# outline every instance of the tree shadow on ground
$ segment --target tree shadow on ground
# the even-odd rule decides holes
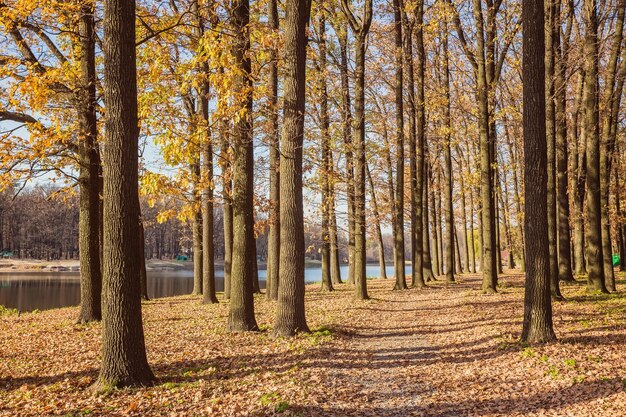
[[[618,378],[601,381],[597,380],[585,382],[528,396],[485,399],[476,399],[461,401],[451,400],[447,402],[419,405],[414,405],[415,401],[410,404],[387,407],[376,406],[362,407],[357,410],[353,409],[348,406],[335,406],[331,404],[324,406],[293,405],[289,408],[297,415],[310,416],[371,416],[386,417],[411,416],[445,417],[468,416],[497,415],[522,415],[540,412],[557,412],[563,408],[607,397],[622,391],[622,380]],[[267,415],[262,412],[251,414],[256,417]],[[368,399],[375,399],[369,394]]]

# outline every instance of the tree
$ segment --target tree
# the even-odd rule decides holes
[[[273,333],[277,336],[293,336],[298,333],[309,331],[305,316],[304,299],[304,258],[305,254],[303,220],[302,171],[302,152],[304,128],[305,93],[307,40],[306,29],[309,21],[311,4],[309,0],[288,0],[286,4],[284,59],[285,70],[284,81],[284,110],[281,149],[280,213],[281,217],[280,242],[280,264],[277,315]]]
[[[445,263],[446,267],[445,272],[447,282],[455,282],[454,274],[455,262],[454,249],[455,235],[454,216],[452,194],[453,186],[452,163],[452,132],[450,83],[449,53],[448,42],[448,27],[446,19],[444,19],[442,39],[443,48],[442,55],[443,53],[444,88],[445,102],[444,117],[445,141],[443,145],[444,149],[445,179],[444,193],[445,207],[442,214],[445,218],[446,235],[445,240]]]
[[[232,257],[230,291],[230,313],[227,327],[229,331],[246,331],[259,330],[254,315],[253,288],[253,279],[255,256],[253,186],[254,169],[252,127],[252,86],[250,53],[249,18],[249,0],[235,0],[231,5],[231,16],[233,28],[236,35],[233,41],[232,55],[236,66],[233,83],[234,97],[241,111],[240,116],[235,121],[231,138],[233,157],[232,178],[233,182],[231,199],[233,224]]]
[[[396,229],[394,234],[395,274],[395,281],[394,290],[401,290],[407,288],[405,276],[404,207],[404,133],[403,61],[402,10],[404,5],[402,0],[393,0],[394,18],[394,30],[396,71],[394,88],[395,94],[396,116],[396,147],[397,151],[396,162],[396,195],[394,207],[394,214],[395,218],[394,225]]]
[[[36,177],[38,172],[61,173],[72,184],[78,184],[80,199],[79,232],[81,283],[81,306],[77,322],[97,321],[101,319],[101,290],[102,284],[100,252],[101,218],[100,202],[101,180],[100,175],[101,167],[100,154],[97,142],[96,51],[94,4],[88,1],[78,4],[56,4],[43,7],[36,2],[0,2],[0,24],[7,35],[0,51],[0,65],[5,73],[3,88],[7,93],[3,96],[0,122],[9,121],[26,125],[29,135],[12,135],[12,128],[2,142],[6,145],[0,154],[2,182],[27,181]],[[76,169],[78,174],[63,171],[65,167]]]
[[[317,30],[319,38],[318,44],[319,50],[319,59],[320,87],[319,95],[320,105],[321,141],[322,167],[320,179],[322,183],[322,236],[321,248],[322,254],[322,288],[329,291],[333,291],[333,286],[331,274],[331,242],[330,237],[331,217],[334,197],[331,191],[332,173],[333,169],[330,130],[330,119],[328,109],[328,91],[326,77],[327,76],[326,69],[327,55],[326,46],[326,12],[322,4],[318,11],[318,26]]]
[[[524,0],[522,13],[523,25],[523,107],[525,178],[525,199],[526,215],[524,220],[526,237],[526,278],[522,340],[531,343],[551,342],[556,339],[552,325],[552,311],[550,293],[547,206],[547,162],[545,86],[545,63],[544,0]]]
[[[604,262],[602,249],[601,204],[600,141],[599,128],[598,99],[598,44],[598,36],[597,5],[596,0],[585,0],[583,7],[585,25],[584,60],[585,76],[583,98],[585,112],[584,121],[586,141],[586,178],[588,223],[587,238],[588,287],[593,290],[607,292],[604,279]]]
[[[355,85],[355,115],[353,121],[353,129],[354,135],[353,140],[355,165],[354,170],[354,188],[355,192],[354,205],[354,234],[355,246],[354,272],[355,294],[358,299],[368,299],[366,277],[365,189],[366,180],[365,175],[365,105],[364,101],[365,95],[364,77],[365,73],[365,44],[372,20],[372,0],[366,0],[364,6],[364,15],[358,20],[351,11],[347,0],[342,0],[342,7],[355,37],[355,59],[356,63],[355,74],[356,78]]]
[[[268,251],[266,292],[268,299],[278,300],[279,274],[280,236],[280,190],[280,175],[279,171],[280,157],[278,123],[278,55],[277,46],[273,46],[270,50],[269,71],[269,97],[268,104],[269,132],[268,130],[270,153],[269,169],[270,173],[270,211],[269,215],[270,223],[268,242]],[[279,26],[277,0],[269,0],[268,5],[268,25],[276,36]]]
[[[104,84],[105,102],[107,110],[103,159],[103,174],[104,178],[103,197],[104,202],[103,223],[104,245],[103,256],[103,301],[102,364],[98,378],[94,386],[95,390],[105,390],[113,387],[149,385],[154,381],[154,377],[147,361],[142,323],[139,274],[140,270],[140,246],[138,180],[138,135],[135,36],[135,1],[106,0],[104,6]]]

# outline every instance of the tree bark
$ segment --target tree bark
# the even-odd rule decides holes
[[[444,143],[444,206],[442,214],[445,220],[446,239],[444,256],[446,266],[445,273],[447,282],[454,282],[455,254],[454,250],[455,240],[455,229],[453,205],[452,195],[453,185],[452,162],[452,125],[451,114],[450,83],[449,53],[448,50],[448,31],[447,22],[444,18],[443,49],[444,91],[445,100],[444,117],[445,132]]]
[[[588,225],[587,240],[588,286],[591,290],[607,292],[604,279],[604,262],[602,248],[601,203],[600,144],[598,106],[598,74],[597,70],[598,44],[598,34],[597,7],[596,0],[585,0],[583,4],[585,25],[584,63],[585,69],[585,78],[583,98],[585,110],[586,162],[586,178]]]
[[[415,41],[417,52],[417,89],[415,98],[416,138],[411,138],[410,149],[411,181],[411,215],[412,242],[412,287],[424,287],[426,280],[433,278],[432,270],[426,268],[425,264],[424,225],[424,204],[424,167],[426,118],[425,107],[425,67],[426,57],[424,45],[424,0],[417,0],[415,13],[416,37]],[[409,89],[410,96],[414,87],[410,84]],[[411,39],[406,43],[411,44]]]
[[[138,172],[138,132],[135,39],[135,1],[107,0],[104,5],[104,34],[103,41],[104,63],[104,94],[107,113],[105,124],[105,143],[103,155],[104,179],[103,200],[104,204],[103,295],[102,366],[94,390],[108,390],[114,387],[146,385],[152,384],[154,377],[147,361],[142,322],[139,275],[140,267]]]
[[[604,268],[604,279],[607,289],[612,292],[616,291],[614,271],[612,261],[612,249],[611,230],[609,218],[609,190],[611,171],[611,157],[613,146],[611,139],[611,132],[614,121],[619,115],[619,105],[614,112],[614,103],[622,92],[617,90],[616,81],[617,66],[622,42],[626,0],[620,0],[617,6],[616,30],[613,39],[604,88],[604,116],[602,121],[599,164],[600,184],[601,229],[602,231],[601,240]]]
[[[267,299],[278,300],[280,243],[280,194],[279,190],[280,184],[280,177],[279,168],[280,162],[278,122],[278,51],[273,46],[270,50],[269,69],[269,84],[268,89],[269,93],[268,108],[269,129],[268,134],[269,138],[270,196],[270,209],[269,216],[270,224],[268,240],[268,249],[266,291]],[[269,0],[268,5],[268,25],[275,35],[278,35],[279,24],[277,0]]]
[[[193,183],[193,195],[194,217],[191,222],[193,249],[193,265],[194,273],[192,294],[197,295],[201,295],[203,291],[202,285],[203,275],[203,258],[202,235],[202,223],[200,179],[201,175],[200,166],[200,152],[198,152],[193,162],[190,166],[191,175]]]
[[[395,63],[395,82],[394,86],[396,115],[396,193],[394,206],[394,211],[396,232],[394,236],[395,272],[395,281],[394,290],[402,290],[407,288],[405,275],[404,228],[404,133],[403,78],[403,49],[402,26],[402,11],[403,7],[402,0],[393,0],[394,17]]]
[[[570,213],[568,193],[568,153],[566,111],[567,90],[566,78],[567,60],[570,46],[569,41],[574,13],[570,13],[566,33],[561,41],[561,1],[555,1],[555,16],[553,29],[554,33],[555,53],[555,93],[556,153],[556,188],[558,252],[558,276],[560,281],[570,282],[574,281],[570,245],[571,240],[570,219]]]
[[[79,251],[81,299],[79,316],[77,322],[82,323],[101,320],[102,316],[101,302],[102,282],[101,266],[100,217],[100,196],[99,177],[101,164],[97,141],[96,102],[95,34],[95,27],[93,7],[82,5],[79,23],[80,42],[81,88],[79,95],[80,104],[78,116],[81,136],[78,155],[79,163]]]
[[[481,266],[483,278],[482,290],[487,293],[492,293],[496,292],[497,279],[496,236],[494,220],[493,181],[491,150],[492,144],[489,135],[489,107],[488,88],[485,59],[484,23],[481,0],[473,0],[473,9],[477,27],[477,52],[476,57],[477,95],[479,110],[479,118],[478,122],[479,134],[480,164],[481,179],[480,186],[481,199],[482,239],[482,252]]]
[[[584,82],[585,78],[584,71],[580,71],[579,80],[577,84],[577,89],[574,106],[572,113],[571,133],[572,151],[570,157],[570,171],[572,174],[571,181],[573,217],[574,227],[574,242],[573,247],[574,271],[575,275],[579,277],[587,274],[585,258],[584,229],[584,220],[583,213],[585,198],[586,166],[586,130],[584,127],[584,116],[582,122],[583,126],[579,128],[579,122],[584,89]],[[581,142],[583,144],[582,149],[582,157],[579,157],[579,151]],[[583,162],[578,162],[580,158]]]
[[[557,246],[557,221],[556,198],[556,172],[555,168],[556,158],[556,144],[555,139],[556,135],[555,112],[555,45],[554,47],[556,13],[555,0],[546,0],[545,5],[545,67],[546,119],[548,186],[547,185],[548,223],[549,263],[550,273],[551,295],[554,300],[562,300],[559,283],[558,255]]]
[[[284,84],[283,125],[281,145],[281,154],[280,211],[281,215],[280,242],[280,252],[279,295],[274,335],[289,337],[301,332],[309,332],[305,316],[304,264],[305,249],[304,245],[302,161],[305,103],[306,59],[307,41],[306,30],[309,19],[311,3],[307,0],[287,0],[284,35]]]
[[[526,239],[526,278],[522,340],[531,343],[551,342],[556,339],[553,329],[550,288],[547,211],[547,145],[545,117],[546,108],[545,99],[545,78],[544,7],[543,0],[523,0],[523,96],[524,156],[525,204],[526,210],[524,219]]]
[[[232,139],[233,161],[232,173],[233,177],[232,202],[233,230],[231,277],[230,311],[227,328],[233,332],[259,330],[254,316],[253,287],[255,255],[254,240],[254,192],[253,185],[254,165],[252,131],[252,86],[250,52],[249,15],[249,0],[234,0],[231,6],[231,19],[236,36],[233,45],[233,56],[237,67],[233,88],[237,102],[243,113],[234,124]]]
[[[383,239],[381,227],[380,222],[380,216],[376,194],[373,179],[370,171],[369,164],[366,164],[366,171],[368,179],[373,208],[373,214],[375,222],[375,228],[378,246],[378,254],[380,270],[380,278],[387,279],[386,270]]]
[[[351,101],[348,68],[348,44],[347,27],[341,27],[337,34],[340,47],[340,72],[342,97],[340,110],[343,128],[343,136],[345,148],[346,168],[346,188],[348,215],[348,275],[347,282],[354,285],[354,238],[355,229],[354,210],[355,199],[354,160],[354,153],[352,137],[352,126]]]
[[[318,41],[319,53],[320,89],[320,107],[321,139],[322,167],[319,179],[321,181],[322,193],[322,230],[321,241],[322,263],[322,290],[334,291],[331,275],[330,224],[330,208],[332,204],[330,190],[331,174],[333,170],[332,159],[332,151],[330,147],[330,120],[328,112],[328,94],[326,82],[327,75],[326,72],[326,17],[324,7],[320,7],[318,11],[318,29],[319,43]]]

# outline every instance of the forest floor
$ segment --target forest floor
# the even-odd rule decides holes
[[[350,286],[343,284],[332,294],[320,292],[318,284],[307,286],[307,316],[312,332],[291,340],[271,338],[270,332],[276,306],[259,295],[256,300],[257,319],[262,331],[248,334],[229,334],[224,331],[229,304],[201,305],[198,297],[187,296],[153,300],[144,304],[144,323],[149,361],[159,381],[153,387],[119,390],[96,396],[88,389],[99,373],[100,325],[74,325],[78,308],[67,308],[19,315],[9,312],[0,313],[0,415],[13,416],[61,415],[66,416],[271,416],[531,416],[619,416],[626,411],[626,297],[624,293],[605,295],[587,293],[583,284],[562,286],[567,301],[554,304],[554,323],[559,342],[549,345],[528,347],[519,342],[523,309],[523,277],[509,273],[501,277],[498,295],[484,295],[479,291],[480,279],[477,275],[460,275],[458,284],[448,285],[438,282],[423,290],[391,291],[392,280],[369,280],[371,301],[354,301]],[[626,278],[621,274],[618,288],[625,288]]]

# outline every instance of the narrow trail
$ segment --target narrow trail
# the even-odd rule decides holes
[[[360,323],[364,316],[372,321],[367,325],[344,326],[341,330],[348,334],[348,349],[339,353],[343,367],[331,368],[329,374],[329,390],[343,393],[333,411],[336,415],[377,416],[423,415],[424,398],[432,393],[433,388],[430,384],[420,381],[419,375],[424,362],[436,361],[438,351],[429,342],[423,331],[423,316],[419,313],[421,300],[415,297],[416,289],[407,291],[376,292],[371,300],[364,305],[355,309],[356,322]],[[355,357],[360,358],[355,365]]]
[[[599,374],[620,373],[603,363],[601,371],[591,370],[598,364],[589,364],[586,371],[570,365],[575,354],[581,364],[589,356],[570,345],[557,344],[527,349],[518,343],[523,309],[522,280],[519,275],[501,279],[502,288],[497,295],[484,295],[479,291],[480,277],[462,276],[458,284],[446,285],[440,281],[423,290],[389,291],[390,281],[378,281],[371,286],[371,300],[364,303],[357,302],[338,329],[343,335],[331,353],[335,360],[329,363],[325,388],[326,398],[317,402],[322,407],[304,411],[303,415],[400,417],[405,416],[549,416],[623,415],[622,405],[626,399],[625,389],[620,380]],[[555,326],[563,332],[559,337],[566,338],[565,326],[575,305],[559,304],[555,312]],[[608,355],[607,349],[595,345],[586,347],[601,355]]]

